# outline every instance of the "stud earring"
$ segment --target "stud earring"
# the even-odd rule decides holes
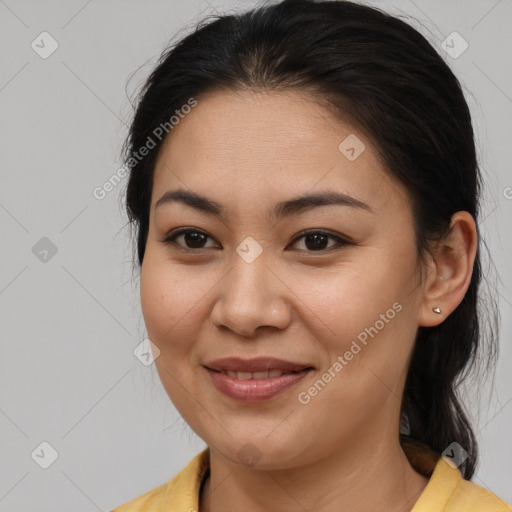
[[[433,312],[437,314],[441,314],[441,309],[439,307],[435,307],[434,309],[433,307]]]

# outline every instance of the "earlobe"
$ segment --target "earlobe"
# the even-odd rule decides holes
[[[433,270],[426,281],[423,296],[423,301],[418,320],[418,325],[427,327],[439,325],[453,312],[462,301],[470,284],[477,250],[478,241],[475,221],[469,212],[459,211],[452,216],[449,233],[444,240],[440,241],[433,252]]]

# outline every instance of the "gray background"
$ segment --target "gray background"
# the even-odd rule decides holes
[[[0,0],[0,120],[1,156],[0,219],[1,234],[0,297],[0,511],[27,511],[108,510],[161,484],[178,472],[204,445],[177,414],[162,387],[153,365],[145,367],[132,352],[146,336],[139,305],[138,286],[131,273],[131,247],[121,202],[126,179],[102,200],[95,199],[92,192],[120,169],[119,150],[132,111],[124,89],[130,73],[137,71],[127,89],[130,95],[143,80],[172,36],[187,34],[197,20],[210,13],[247,9],[255,2],[154,0],[141,2],[113,0],[48,1]],[[476,125],[478,149],[486,183],[482,229],[501,278],[499,289],[502,320],[501,355],[493,391],[482,397],[479,410],[473,406],[482,456],[475,481],[512,503],[512,446],[512,375],[506,372],[512,361],[511,223],[512,215],[511,176],[512,146],[511,0],[446,1],[404,0],[371,3],[408,18],[436,47],[455,30],[470,44],[462,56],[447,59],[464,86]],[[44,60],[30,46],[42,31],[47,31],[60,45],[53,54]],[[45,440],[58,452],[58,459],[47,469],[42,469],[30,455]],[[50,249],[44,258],[37,250]]]

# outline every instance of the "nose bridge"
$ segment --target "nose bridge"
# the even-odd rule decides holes
[[[272,280],[269,275],[273,275],[268,266],[269,250],[264,251],[262,246],[252,238],[248,236],[236,249],[236,253],[233,257],[233,269],[228,278],[229,283],[227,287],[226,292],[233,295],[233,299],[240,301],[242,307],[244,302],[251,303],[270,299],[273,287]]]
[[[212,312],[212,320],[218,326],[224,325],[234,331],[248,335],[260,326],[272,326],[283,328],[289,320],[289,312],[285,297],[282,295],[285,288],[274,274],[269,263],[270,253],[264,252],[263,247],[254,240],[245,239],[236,249],[231,270],[225,277]]]

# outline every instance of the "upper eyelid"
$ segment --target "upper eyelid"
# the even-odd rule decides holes
[[[172,242],[180,236],[188,234],[190,232],[199,233],[205,236],[211,240],[216,240],[206,232],[198,228],[186,227],[181,228],[177,228],[171,231],[165,235],[161,242]]]
[[[309,229],[303,230],[296,234],[290,243],[295,243],[302,238],[311,234],[319,233],[333,239],[337,240],[338,244],[353,244],[349,237],[335,233],[323,228],[307,228]],[[189,227],[182,227],[168,233],[162,241],[163,242],[174,242],[175,239],[190,232],[196,232],[202,234],[211,240],[216,240],[212,236],[199,228]],[[207,249],[207,247],[196,249],[186,247],[176,244],[180,247],[194,251],[198,251],[202,249]],[[306,251],[309,252],[316,252],[314,251]]]

